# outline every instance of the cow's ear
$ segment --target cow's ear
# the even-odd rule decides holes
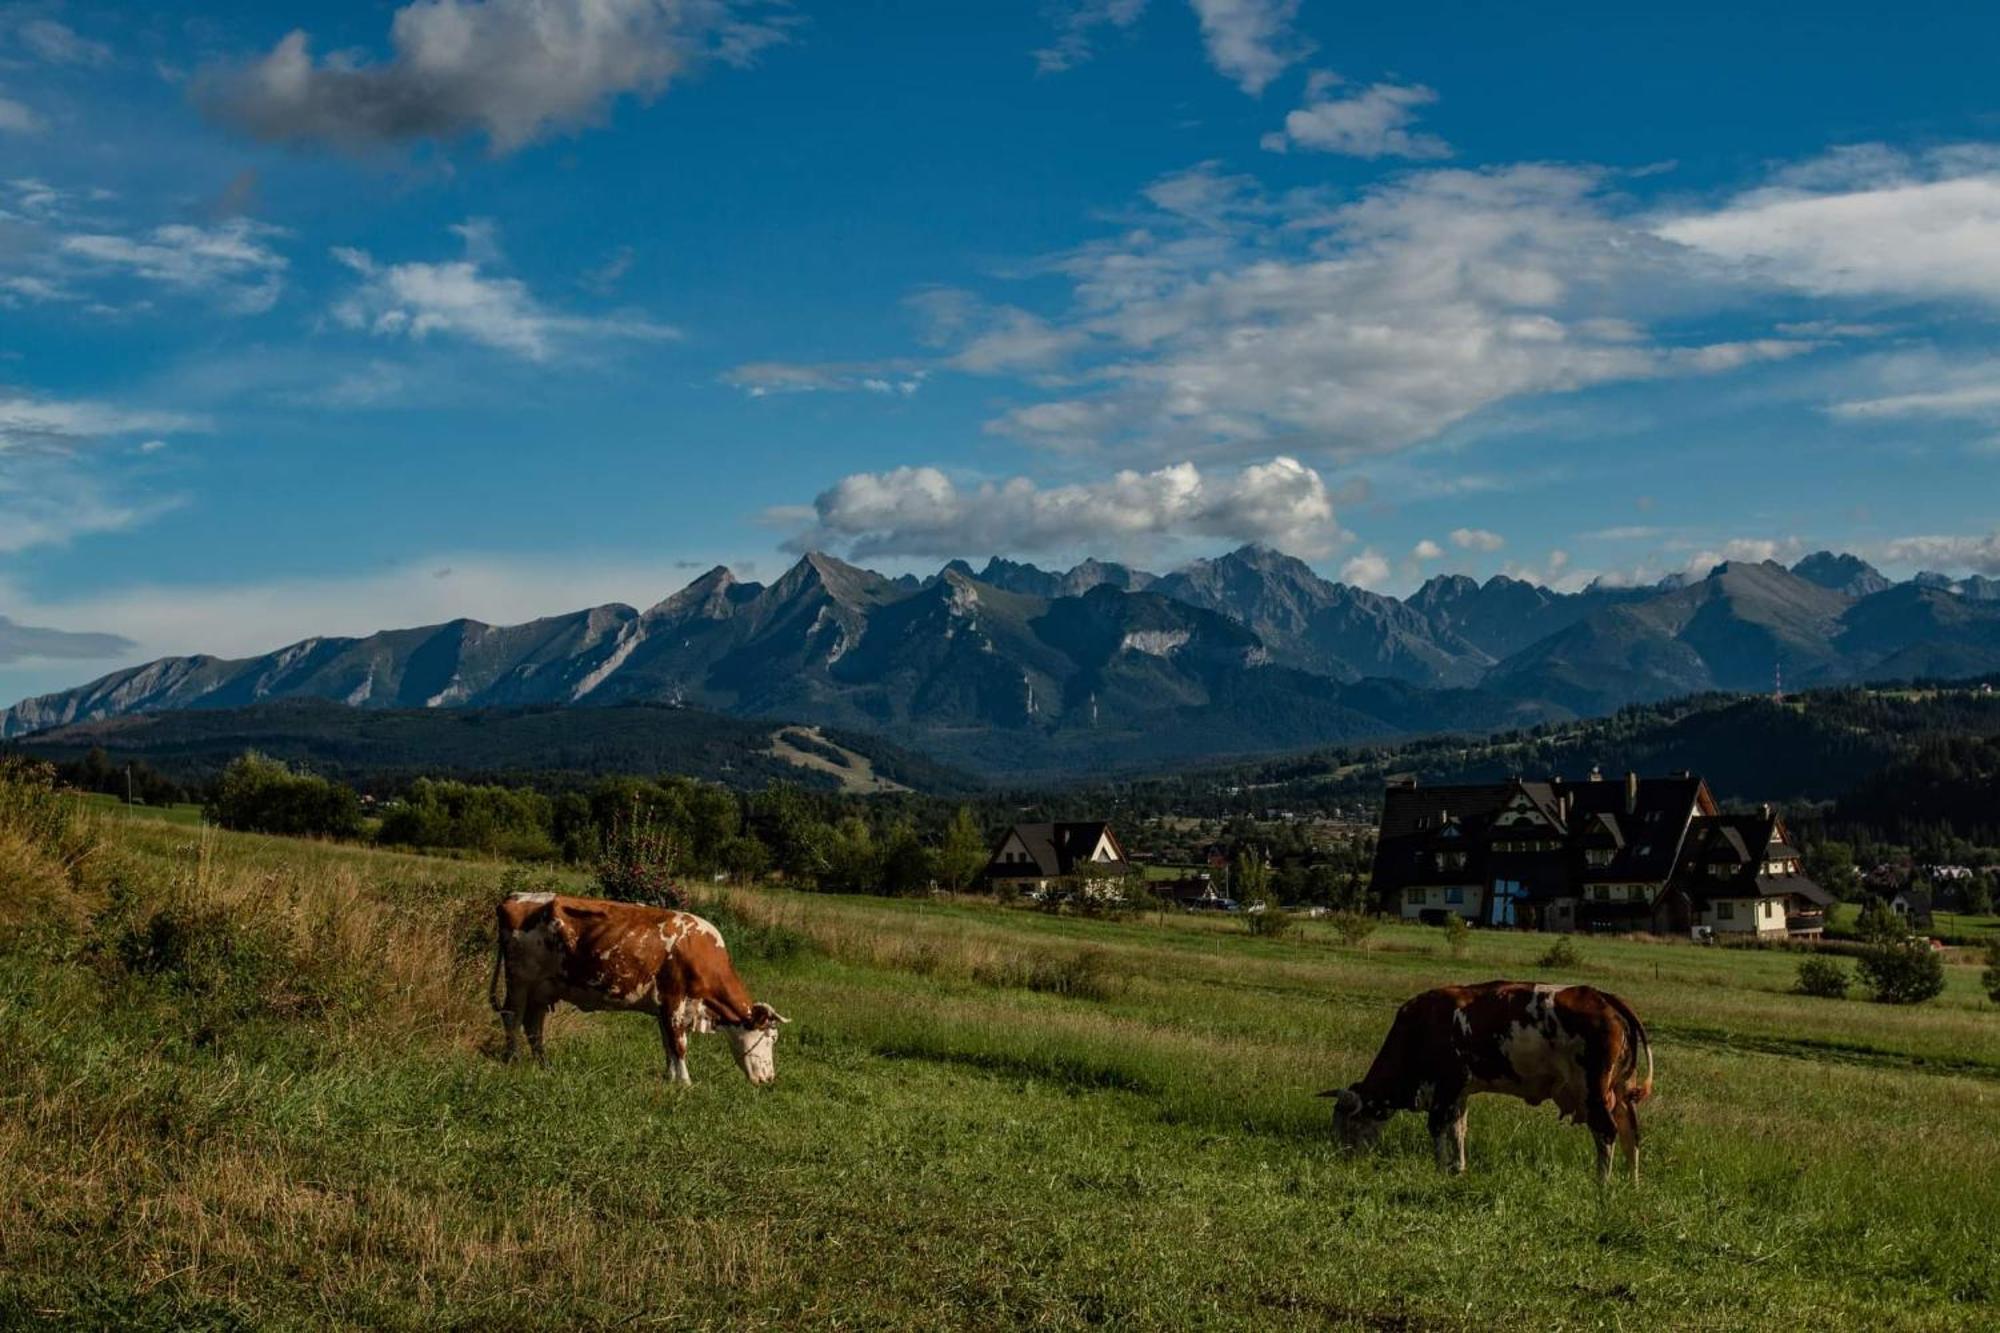
[[[1323,1096],[1330,1096],[1336,1098],[1336,1110],[1347,1115],[1354,1115],[1362,1109],[1363,1099],[1352,1086],[1319,1094]]]
[[[773,1028],[790,1020],[776,1011],[772,1006],[762,1002],[758,1002],[752,1005],[749,1024],[753,1029],[761,1030]]]

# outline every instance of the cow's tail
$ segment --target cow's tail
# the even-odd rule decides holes
[[[496,921],[494,958],[489,980],[489,1005],[496,1013],[503,1008],[503,1000],[501,992],[501,982],[505,958],[505,925]]]
[[[1642,1022],[1631,1008],[1621,997],[1605,992],[1605,998],[1617,1012],[1626,1026],[1633,1049],[1633,1062],[1630,1081],[1622,1091],[1627,1103],[1636,1104],[1649,1098],[1653,1089],[1653,1056],[1649,1038]],[[1644,1054],[1645,1070],[1641,1080],[1638,1064],[1641,1050]]]

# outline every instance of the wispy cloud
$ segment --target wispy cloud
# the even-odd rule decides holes
[[[21,45],[39,60],[50,64],[76,66],[102,66],[110,63],[113,53],[108,45],[82,36],[64,23],[44,15],[24,19],[15,29],[14,35]]]
[[[484,224],[468,224],[456,229],[465,243],[465,258],[438,262],[381,263],[357,248],[335,248],[334,257],[359,277],[357,284],[333,305],[332,316],[339,325],[378,336],[421,340],[435,336],[462,338],[533,361],[547,361],[568,348],[587,341],[676,339],[676,329],[640,317],[620,314],[588,316],[555,312],[539,301],[521,279],[489,272],[487,264],[498,252],[492,229]]]
[[[289,262],[270,245],[282,230],[240,217],[211,226],[168,224],[137,236],[92,232],[69,234],[59,241],[59,253],[75,268],[123,274],[185,292],[211,294],[224,308],[239,313],[260,313],[271,308],[280,296]]]
[[[1128,29],[1145,10],[1148,0],[1075,0],[1054,11],[1055,36],[1049,46],[1035,50],[1032,54],[1038,73],[1049,74],[1062,72],[1088,61],[1094,53],[1094,41],[1102,29]]]
[[[24,662],[62,660],[102,661],[130,653],[136,646],[130,640],[115,634],[68,631],[16,623],[5,616],[0,616],[0,665],[12,665]]]

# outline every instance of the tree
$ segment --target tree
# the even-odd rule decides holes
[[[879,855],[879,878],[881,890],[886,893],[900,895],[920,892],[927,888],[933,877],[933,859],[930,852],[923,846],[911,824],[901,820],[886,832]]]
[[[1907,937],[1909,932],[1906,924],[1881,897],[1873,897],[1864,906],[1856,921],[1856,932],[1862,940],[1877,944],[1883,944]]]
[[[1990,999],[2000,1005],[2000,941],[1994,941],[1987,946],[1986,955],[1987,966],[1982,973],[1981,981]]]
[[[943,887],[953,892],[964,890],[977,882],[988,860],[986,841],[970,807],[961,805],[946,826],[936,859],[937,878]]]
[[[1845,968],[1832,958],[1814,956],[1802,960],[1797,971],[1795,990],[1804,995],[1836,999],[1845,998],[1850,985],[1850,977]]]
[[[1232,868],[1231,897],[1246,904],[1266,901],[1270,896],[1270,870],[1262,855],[1253,848],[1246,848],[1235,856]]]
[[[1850,900],[1859,888],[1860,882],[1853,849],[1848,843],[1837,841],[1819,841],[1807,847],[1804,858],[1806,875],[1842,900]]]
[[[308,774],[295,772],[284,764],[256,752],[246,752],[225,769],[203,811],[209,820],[227,829],[297,836],[354,837],[362,831],[359,799],[349,787]]]

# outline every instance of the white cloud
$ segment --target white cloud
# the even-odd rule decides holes
[[[1558,548],[1550,550],[1541,565],[1508,564],[1503,571],[1507,576],[1541,586],[1565,590],[1588,580],[1589,574],[1571,571],[1571,558],[1566,551]]]
[[[1350,585],[1372,590],[1379,589],[1391,578],[1391,568],[1389,560],[1372,548],[1367,548],[1343,563],[1339,573],[1339,581]]]
[[[1411,555],[1415,561],[1432,561],[1442,558],[1446,553],[1444,548],[1434,540],[1426,538],[1421,540],[1413,547]]]
[[[109,63],[112,57],[111,49],[103,43],[84,38],[63,23],[44,17],[27,20],[17,28],[17,37],[32,53],[45,62],[63,65],[100,66]]]
[[[269,247],[268,240],[283,233],[276,228],[239,217],[208,227],[184,224],[161,225],[140,238],[106,233],[75,233],[61,238],[59,254],[85,268],[126,273],[141,279],[185,291],[211,294],[232,312],[257,313],[270,309],[280,295],[288,261]]]
[[[1984,536],[1915,536],[1896,539],[1884,544],[1880,551],[1887,562],[1951,571],[1967,570],[1988,575],[2000,575],[2000,528]]]
[[[505,153],[553,133],[577,129],[601,119],[610,101],[627,94],[649,101],[692,66],[708,58],[741,65],[784,36],[786,23],[725,0],[415,0],[396,11],[391,22],[392,59],[376,64],[342,52],[315,62],[307,33],[297,29],[247,68],[210,76],[200,92],[214,115],[260,139],[285,142],[314,142],[352,149],[418,140],[483,135],[494,153]]]
[[[1125,29],[1130,27],[1145,10],[1148,0],[1076,0],[1055,14],[1055,38],[1051,45],[1032,52],[1039,73],[1048,74],[1063,72],[1089,60],[1093,54],[1093,40],[1098,30],[1105,28]]]
[[[930,372],[918,362],[902,360],[870,362],[826,363],[752,362],[733,367],[723,377],[723,382],[755,398],[799,393],[860,391],[906,398],[921,389]]]
[[[50,399],[0,391],[0,455],[11,453],[72,453],[97,441],[138,434],[152,435],[205,429],[201,419],[174,412],[126,409],[95,401]]]
[[[1417,160],[1450,157],[1451,148],[1440,136],[1412,131],[1418,109],[1438,101],[1436,92],[1425,86],[1378,83],[1345,97],[1327,96],[1338,81],[1321,72],[1308,83],[1306,104],[1288,114],[1282,130],[1263,136],[1262,147],[1279,152],[1293,147],[1370,159],[1393,157]]]
[[[1216,69],[1253,96],[1261,93],[1272,80],[1311,51],[1311,45],[1291,29],[1299,8],[1299,0],[1190,0],[1198,17],[1208,57]]]
[[[1505,546],[1505,539],[1500,535],[1489,530],[1461,527],[1449,533],[1452,544],[1459,549],[1487,553],[1496,552]]]
[[[1732,538],[1712,547],[1696,551],[1685,563],[1682,572],[1691,578],[1704,578],[1716,565],[1727,562],[1744,563],[1776,562],[1787,565],[1794,563],[1806,553],[1804,541],[1795,535],[1782,538]]]
[[[1477,171],[1440,169],[1395,178],[1342,203],[1310,193],[1273,197],[1206,164],[1156,181],[1145,193],[1152,209],[1121,234],[1054,260],[1049,267],[1072,282],[1073,307],[1048,327],[1074,336],[1064,359],[1066,397],[1012,408],[988,425],[996,433],[1063,447],[1123,444],[1162,457],[1304,451],[1338,457],[1395,450],[1426,440],[1488,407],[1517,397],[1571,392],[1605,383],[1718,372],[1805,353],[1818,343],[1771,338],[1688,345],[1665,345],[1649,331],[1644,317],[1727,305],[1736,293],[1693,281],[1687,253],[1624,214],[1601,172],[1536,164]]]
[[[380,336],[422,339],[435,335],[460,337],[534,361],[545,361],[572,344],[597,338],[656,340],[679,337],[674,329],[637,317],[567,315],[544,308],[520,279],[486,273],[478,257],[495,253],[491,228],[470,225],[457,229],[467,244],[468,257],[454,261],[380,264],[362,250],[335,248],[333,256],[359,276],[360,282],[331,308],[334,319],[343,326]]]
[[[127,501],[109,494],[88,455],[109,445],[138,436],[152,437],[206,429],[202,419],[175,412],[127,409],[96,401],[50,399],[0,390],[0,554],[11,554],[41,546],[59,544],[78,536],[127,528],[171,506],[172,500]]]
[[[32,661],[71,660],[103,660],[130,652],[135,645],[118,635],[69,631],[17,623],[0,614],[0,666]]]
[[[32,109],[17,100],[0,95],[0,133],[32,134],[40,131],[44,124]]]
[[[1918,156],[1874,146],[1826,156],[1782,174],[1774,184],[1744,193],[1716,210],[1667,218],[1655,224],[1657,234],[1731,267],[1745,277],[1823,296],[1922,300],[1951,298],[2000,303],[2000,155],[1983,146],[1941,150]]]
[[[1863,399],[1854,399],[1835,404],[1828,410],[1836,417],[1849,420],[1894,419],[1916,417],[1941,417],[1982,419],[2000,416],[2000,368],[1991,380]]]
[[[1309,556],[1328,551],[1343,538],[1327,488],[1317,472],[1291,458],[1278,457],[1231,474],[1205,474],[1188,462],[1145,473],[1124,470],[1101,482],[1044,487],[1025,477],[962,486],[934,466],[848,475],[815,499],[809,525],[787,542],[792,549],[836,548],[860,559],[888,555],[960,555],[972,551],[1027,552],[1130,548],[1134,543],[1207,537],[1266,543]],[[800,518],[795,506],[766,514],[768,521],[790,525]]]

